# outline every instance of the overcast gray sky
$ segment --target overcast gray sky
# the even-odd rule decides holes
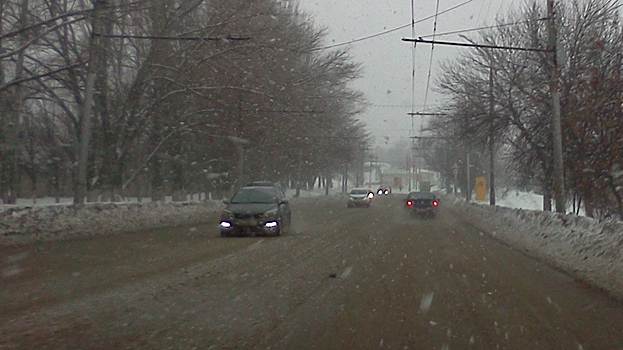
[[[351,44],[350,51],[355,60],[363,64],[364,77],[355,82],[353,87],[364,92],[368,100],[372,104],[360,119],[366,123],[370,132],[374,135],[377,145],[392,144],[401,139],[408,140],[411,129],[411,118],[407,113],[411,111],[412,95],[412,44],[400,40],[412,37],[411,26],[394,32]],[[358,39],[411,23],[411,0],[299,0],[300,8],[307,13],[314,16],[316,23],[329,29],[327,45],[338,44]],[[439,13],[461,4],[466,4],[448,13],[439,15],[437,22],[437,34],[441,33],[478,27],[493,24],[496,16],[506,14],[511,8],[524,4],[525,0],[439,0]],[[430,45],[420,44],[416,47],[415,111],[425,111],[424,106],[431,51]],[[458,53],[470,49],[436,45],[433,54],[432,73],[427,101],[428,110],[442,103],[441,97],[432,91],[436,72],[441,61],[450,58]],[[416,21],[434,15],[437,0],[414,0]],[[434,20],[430,19],[415,25],[415,37],[433,34]],[[462,41],[457,35],[438,36],[437,40]],[[420,131],[420,120],[415,119],[415,135]]]

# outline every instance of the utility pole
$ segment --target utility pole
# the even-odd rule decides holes
[[[471,150],[469,146],[467,147],[466,162],[466,202],[469,203],[471,202],[471,189],[470,168],[470,154]]]
[[[466,149],[466,188],[465,199],[467,203],[471,203],[471,194],[470,163],[471,143],[469,139],[470,135],[468,133],[466,139],[467,140]],[[470,122],[469,120],[470,116],[466,114],[465,117],[465,130],[469,133],[470,126]]]
[[[555,16],[554,0],[547,0],[548,30],[548,49],[551,59],[552,68],[550,86],[550,92],[552,100],[552,111],[551,124],[553,136],[554,175],[554,197],[556,205],[556,212],[561,213],[565,213],[566,209],[564,193],[564,172],[562,148],[561,111],[559,89],[559,71],[557,59],[557,33],[555,21]]]
[[[372,174],[373,168],[372,161],[373,163],[373,158],[370,158],[369,167],[370,170],[369,175],[369,186],[371,189],[372,185]]]
[[[93,98],[95,80],[98,68],[99,50],[98,34],[101,33],[103,9],[108,7],[108,0],[95,0],[92,15],[92,26],[89,47],[89,55],[86,80],[85,93],[83,100],[80,138],[78,144],[78,170],[73,202],[75,204],[83,204],[87,191],[87,171],[88,155],[92,130]]]
[[[490,163],[489,168],[490,205],[493,206],[496,204],[495,191],[494,158],[495,154],[494,133],[494,107],[493,84],[494,80],[493,57],[489,52],[490,65],[489,76],[489,110],[490,126],[488,142],[489,150],[489,159]]]
[[[298,158],[299,156],[298,163],[298,170],[296,188],[295,197],[300,197],[301,185],[302,180],[303,176],[302,174],[303,170],[303,149],[301,148],[298,153]]]

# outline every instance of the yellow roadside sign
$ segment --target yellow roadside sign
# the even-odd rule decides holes
[[[482,201],[482,202],[486,201],[486,178],[484,177],[477,177],[475,180],[476,200],[478,201]]]

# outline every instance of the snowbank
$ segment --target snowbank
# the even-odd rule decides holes
[[[571,275],[623,298],[623,221],[601,221],[591,218],[538,211],[486,206],[455,200],[452,210],[456,211],[475,228],[527,253],[528,255],[541,259]]]
[[[60,204],[53,204],[49,201],[40,201],[35,205],[0,205],[0,246],[9,246],[93,236],[136,231],[206,222],[206,216],[212,217],[224,207],[220,200],[174,202],[170,201],[156,202],[87,203],[81,206],[73,206],[69,200]],[[301,198],[291,200],[307,200],[320,197],[320,191],[301,191]]]
[[[129,232],[148,229],[194,223],[204,221],[206,214],[222,209],[222,204],[217,201],[198,202],[155,202],[133,203],[90,203],[82,206],[58,205],[26,207],[22,206],[0,206],[0,246],[25,244],[40,241],[48,241],[107,234]]]
[[[541,210],[543,206],[543,196],[534,193],[514,191],[502,192],[501,198],[497,198],[496,205],[503,207],[513,208],[520,209],[537,210]]]

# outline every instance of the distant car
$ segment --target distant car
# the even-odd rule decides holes
[[[405,201],[405,209],[409,213],[414,216],[427,217],[432,218],[436,216],[436,213],[439,206],[439,200],[436,195],[430,192],[410,192],[407,197]]]
[[[350,191],[349,196],[347,203],[347,208],[358,207],[369,207],[374,196],[374,195],[370,190],[363,188],[355,188]]]
[[[272,186],[245,186],[239,190],[232,196],[230,200],[223,200],[226,205],[222,213],[219,228],[222,237],[231,236],[248,236],[265,235],[278,236],[291,225],[291,212],[289,202],[285,197],[279,188]]]
[[[391,189],[384,188],[380,188],[377,190],[377,194],[380,195],[389,195],[391,191],[389,190]]]

